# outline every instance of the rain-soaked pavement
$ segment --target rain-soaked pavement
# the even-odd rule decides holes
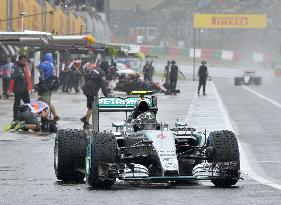
[[[233,86],[233,75],[241,73],[242,69],[237,70],[222,68],[213,68],[209,71],[213,77],[213,83],[208,82],[207,89],[207,96],[195,96],[197,83],[188,80],[178,82],[182,94],[175,96],[158,95],[159,112],[158,121],[168,122],[172,126],[177,119],[187,120],[189,124],[202,129],[206,128],[210,131],[214,129],[233,129],[237,135],[241,148],[241,167],[244,180],[240,180],[235,187],[224,189],[215,187],[209,182],[192,183],[182,186],[174,186],[167,184],[130,184],[119,181],[109,190],[93,190],[86,184],[63,184],[56,180],[53,167],[53,158],[54,136],[39,136],[33,133],[25,134],[0,132],[0,204],[123,204],[248,204],[280,204],[281,198],[281,162],[280,158],[281,136],[281,105],[280,82],[272,78],[271,71],[261,70],[260,73],[267,75],[262,86],[237,87]],[[58,125],[62,128],[81,128],[82,124],[79,120],[85,111],[85,98],[81,95],[55,93],[53,98],[62,119]],[[1,129],[11,120],[12,100],[0,99],[0,125]],[[126,115],[120,113],[101,115],[101,124],[103,129],[110,129],[111,122],[123,120]]]

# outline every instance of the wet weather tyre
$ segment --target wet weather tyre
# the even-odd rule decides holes
[[[258,86],[262,84],[262,77],[258,76],[260,77],[255,77],[254,80],[254,84]]]
[[[103,189],[110,188],[114,183],[116,179],[114,176],[100,174],[99,170],[99,166],[103,163],[112,163],[112,164],[116,163],[118,158],[117,143],[115,136],[111,133],[103,132],[93,132],[92,137],[88,139],[87,146],[86,167],[86,171],[87,181],[90,186],[94,188],[99,188]]]
[[[234,85],[237,86],[242,85],[242,79],[239,77],[235,77],[234,80]]]
[[[55,173],[58,180],[62,180],[64,182],[82,182],[85,177],[84,167],[85,169],[86,146],[86,134],[83,130],[69,129],[63,129],[57,131],[55,140],[54,157],[54,163]]]
[[[210,133],[210,134],[207,141],[207,145],[209,148],[209,153],[207,150],[207,154],[209,158],[207,162],[215,164],[226,162],[234,163],[234,165],[230,171],[227,171],[227,174],[224,173],[224,178],[216,179],[211,180],[214,185],[218,187],[228,187],[236,184],[238,181],[240,170],[240,162],[238,142],[236,138],[234,133],[232,131],[224,130],[220,130],[222,131],[217,131]]]

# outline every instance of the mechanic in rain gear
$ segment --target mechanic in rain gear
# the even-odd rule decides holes
[[[165,80],[163,86],[168,92],[170,85],[169,75],[170,73],[170,68],[171,62],[169,61],[167,61],[167,64],[164,69],[163,80]]]
[[[79,93],[80,92],[78,86],[79,88],[79,80],[82,76],[81,67],[81,60],[77,59],[76,58],[70,66],[70,77],[68,86],[66,90],[71,89],[73,87],[74,87],[75,93]]]
[[[11,73],[11,78],[12,80],[10,86],[10,90],[14,92],[15,96],[13,108],[13,114],[14,122],[17,121],[17,116],[21,102],[21,100],[25,103],[30,103],[30,98],[29,93],[32,89],[32,85],[30,73],[27,62],[27,58],[25,55],[21,55],[18,57],[18,61],[13,67]]]
[[[53,120],[57,122],[60,118],[57,114],[56,110],[54,106],[51,102],[51,98],[52,92],[53,90],[57,90],[59,86],[59,81],[56,75],[55,65],[54,67],[53,62],[52,54],[50,53],[46,53],[43,60],[38,66],[40,74],[38,89],[39,100],[44,102],[47,103],[50,108],[50,111],[54,116]]]
[[[19,109],[18,116],[17,116],[19,121],[15,124],[8,125],[5,127],[5,131],[7,131],[11,130],[16,131],[20,130],[25,131],[31,130],[35,132],[44,131],[48,132],[49,131],[54,132],[58,131],[55,125],[52,121],[48,119],[49,111],[49,106],[45,103],[41,101],[31,101],[31,103],[21,105]],[[41,126],[39,121],[38,121],[38,117],[41,117],[41,124],[42,122]]]
[[[118,76],[117,70],[118,72],[117,68],[117,64],[115,60],[113,59],[115,58],[111,58],[110,73],[110,78],[112,78],[112,80],[116,80]]]
[[[143,71],[144,81],[149,81],[150,77],[150,66],[149,61],[146,61],[146,63],[143,68]]]
[[[151,60],[151,62],[149,64],[149,81],[152,82],[153,82],[153,77],[155,73],[155,69],[153,65],[153,60]]]
[[[87,110],[85,116],[80,119],[84,124],[83,128],[85,129],[89,129],[92,127],[89,121],[92,114],[92,105],[94,101],[95,98],[98,98],[98,93],[101,88],[105,97],[108,97],[108,95],[106,87],[107,83],[106,81],[105,72],[101,69],[95,68],[95,66],[93,63],[95,69],[87,70],[87,73],[85,73],[85,83],[83,87],[82,86],[82,90],[87,99]]]
[[[108,61],[106,60],[102,60],[100,64],[100,69],[104,71],[106,79],[108,78],[109,74],[109,70],[110,66]]]
[[[170,87],[169,94],[173,95],[172,94],[176,95],[174,94],[176,94],[176,89],[178,77],[178,73],[179,71],[178,66],[177,66],[175,61],[174,60],[171,62],[170,75],[169,77],[170,81]]]
[[[60,83],[62,87],[62,92],[69,92],[66,89],[69,82],[69,71],[68,62],[66,61],[62,63],[61,70],[59,77],[60,79]]]
[[[111,70],[109,62],[105,59],[103,59],[100,64],[100,66],[99,66],[101,71],[105,74],[106,84],[106,88],[107,92],[106,90],[107,95],[111,96],[113,95],[112,91],[114,87],[112,80],[111,82],[112,77],[111,74]]]
[[[169,77],[171,62],[169,61],[167,61],[167,64],[164,69],[164,76],[163,74],[165,81],[165,82],[169,81]]]
[[[203,95],[206,95],[206,83],[208,75],[208,69],[206,65],[207,64],[206,61],[202,61],[198,71],[199,81],[198,90],[197,94],[198,93],[199,96],[200,94],[200,90],[203,85]]]
[[[6,61],[0,68],[0,74],[2,77],[2,81],[3,95],[7,98],[9,97],[9,93],[8,91],[10,86],[11,74],[12,69],[14,65],[11,61],[11,59],[12,58],[8,57],[7,56]]]

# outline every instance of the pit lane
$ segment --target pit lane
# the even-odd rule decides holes
[[[85,184],[62,184],[56,180],[53,168],[53,152],[54,140],[53,136],[39,136],[32,134],[4,133],[1,130],[0,143],[0,204],[135,204],[206,204],[278,204],[281,198],[279,190],[263,184],[253,179],[245,173],[241,173],[245,180],[238,182],[237,186],[227,189],[215,189],[211,183],[191,183],[185,186],[170,186],[166,184],[129,184],[121,182],[116,183],[111,190],[92,190]],[[256,171],[258,175],[281,184],[281,178],[279,156],[281,142],[280,137],[280,109],[241,87],[233,87],[233,79],[229,76],[239,71],[220,68],[212,68],[213,76],[218,78],[214,78],[214,84],[223,102],[224,107],[231,119],[231,123],[238,135],[239,140],[242,144],[250,166]],[[159,95],[159,113],[158,117],[159,121],[167,122],[172,126],[177,119],[185,119],[194,101],[197,82],[183,81],[178,83],[182,93],[176,96],[169,96]],[[59,93],[52,96],[62,117],[60,124],[61,127],[81,128],[83,124],[78,121],[85,110],[85,98],[81,95],[67,95]],[[278,92],[279,82],[271,79],[269,74],[261,87],[249,87],[267,97],[281,103],[281,96]],[[12,99],[8,100],[1,100],[0,123],[1,127],[11,120]],[[101,118],[102,129],[110,127],[112,121],[123,119],[125,115],[121,113],[114,113],[113,115],[103,114]],[[200,96],[203,105],[209,106],[208,101],[216,99],[211,91],[208,83],[206,101]],[[209,107],[209,111],[205,111],[205,116],[218,115],[217,104],[213,104],[214,109]],[[218,125],[223,129],[225,125],[220,119],[215,123],[203,124],[208,129]],[[200,108],[204,111],[204,107]]]

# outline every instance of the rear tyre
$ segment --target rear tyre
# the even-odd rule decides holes
[[[87,144],[86,167],[86,173],[87,181],[89,185],[95,188],[109,188],[114,184],[115,180],[116,180],[114,176],[106,176],[100,173],[99,172],[99,164],[104,163],[116,163],[118,158],[117,146],[117,142],[115,136],[111,133],[102,132],[102,133],[98,132],[94,132],[91,138],[89,138]]]
[[[234,84],[235,86],[242,85],[242,81],[241,77],[235,77],[234,80]]]
[[[262,77],[258,76],[260,77],[255,77],[254,82],[254,84],[258,86],[262,84]]]
[[[235,163],[234,169],[227,171],[227,175],[226,177],[224,172],[224,178],[222,179],[215,179],[211,180],[214,185],[220,187],[228,187],[236,184],[240,175],[240,164],[239,149],[237,140],[234,133],[230,131],[226,130],[221,130],[223,131],[218,131],[212,132],[209,136],[207,141],[207,145],[211,151],[208,157],[209,157],[208,162],[211,163],[215,164],[223,162],[230,162]]]
[[[64,182],[82,182],[85,177],[84,169],[85,165],[86,147],[86,133],[82,130],[68,129],[63,130],[58,130],[55,140],[54,155],[54,163],[55,173],[58,180],[62,180]]]

